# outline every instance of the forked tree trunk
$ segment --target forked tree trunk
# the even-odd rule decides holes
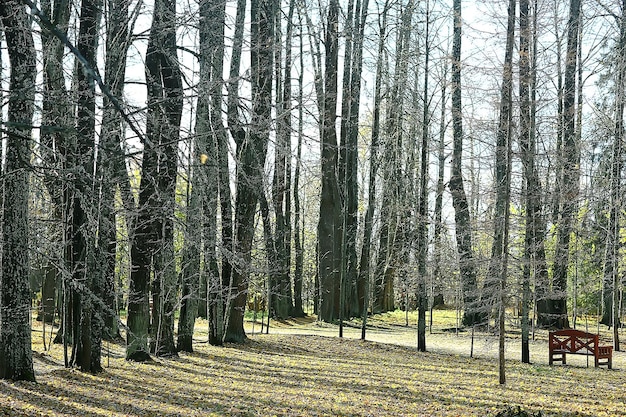
[[[254,232],[254,218],[259,197],[263,189],[262,175],[267,151],[271,120],[272,75],[273,63],[273,33],[274,15],[277,10],[273,0],[254,0],[251,4],[251,37],[253,41],[251,48],[252,104],[252,122],[250,130],[244,140],[237,143],[238,166],[237,175],[237,192],[235,212],[235,256],[242,267],[233,270],[226,310],[226,330],[223,341],[230,342],[243,342],[246,337],[243,325],[244,311],[246,306],[251,257],[252,243]]]

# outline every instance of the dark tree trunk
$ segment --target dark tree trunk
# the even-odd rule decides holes
[[[221,295],[222,288],[216,258],[217,210],[219,163],[217,144],[217,135],[224,135],[224,129],[221,119],[221,97],[223,58],[224,2],[213,8],[209,1],[203,1],[200,6],[201,23],[200,30],[200,82],[198,88],[198,109],[196,119],[196,135],[191,177],[192,184],[186,229],[186,239],[182,276],[182,295],[178,334],[178,350],[192,352],[193,329],[197,312],[201,310],[203,318],[213,317],[216,309],[220,311],[219,315],[223,318],[223,301]],[[223,332],[223,325],[210,325],[210,343],[221,344],[221,336],[214,335]],[[202,271],[200,263],[201,240],[195,235],[198,230],[202,230],[202,239],[204,243],[204,262]],[[216,92],[220,93],[213,103]]]
[[[154,271],[154,280],[152,286],[153,305],[152,328],[154,347],[153,352],[159,356],[170,356],[176,354],[174,339],[174,312],[177,300],[176,275],[174,259],[174,236],[173,225],[177,171],[179,129],[182,112],[182,81],[177,56],[176,33],[176,13],[174,0],[159,0],[155,4],[154,18],[146,56],[146,76],[149,92],[148,119],[154,118],[155,128],[155,142],[159,144],[157,152],[158,167],[157,184],[157,195],[159,205],[155,221],[155,229],[158,239],[157,252],[153,253]],[[153,101],[150,106],[150,97]]]
[[[276,265],[278,269],[272,293],[274,298],[271,303],[275,316],[284,319],[291,315],[293,311],[290,271],[291,261],[291,136],[292,132],[291,111],[291,83],[293,16],[296,2],[290,0],[288,9],[285,42],[285,66],[282,91],[280,91],[281,82],[277,82],[277,101],[276,105],[277,121],[277,143],[275,149],[275,160],[272,193],[276,224],[275,231]],[[276,50],[276,79],[280,81],[280,48]],[[276,18],[277,44],[281,44],[279,27],[280,29],[281,21],[278,14]]]
[[[422,140],[421,141],[420,193],[419,197],[418,212],[417,249],[418,271],[417,304],[418,310],[418,326],[417,347],[419,351],[426,352],[426,311],[428,300],[428,296],[426,288],[426,282],[428,242],[427,236],[428,228],[428,192],[427,188],[428,172],[429,168],[428,163],[429,138],[430,130],[430,115],[428,89],[430,54],[430,41],[429,37],[430,29],[430,15],[429,4],[428,1],[426,5],[425,26],[425,41],[424,50],[425,58],[424,75]]]
[[[73,365],[79,366],[82,371],[95,373],[101,371],[101,345],[103,324],[99,298],[102,296],[101,276],[94,272],[94,251],[96,240],[95,234],[89,232],[89,214],[96,209],[93,170],[94,166],[95,122],[95,83],[89,72],[77,62],[75,71],[77,82],[77,100],[76,139],[75,146],[68,154],[68,163],[75,173],[71,201],[71,255],[69,263],[72,272],[73,326]],[[85,59],[90,68],[96,68],[97,32],[102,4],[97,0],[83,0],[81,5],[80,20],[77,48]]]
[[[295,257],[294,280],[294,317],[305,317],[303,305],[303,273],[304,255],[302,239],[303,232],[304,227],[301,228],[301,216],[300,193],[299,186],[301,167],[302,145],[304,130],[304,109],[303,96],[304,76],[301,70],[298,79],[298,141],[297,145],[296,164],[293,183],[294,211],[294,245]],[[304,62],[304,41],[301,18],[301,15],[299,11],[300,28],[299,37],[299,59],[300,67],[303,68]]]
[[[109,98],[105,96],[102,134],[98,155],[100,200],[99,227],[99,268],[104,285],[103,301],[105,306],[104,315],[105,326],[103,336],[109,340],[120,338],[117,313],[118,307],[118,291],[115,274],[117,243],[116,227],[117,217],[114,208],[115,191],[117,184],[128,183],[125,166],[124,156],[121,151],[121,145],[124,135],[121,116],[111,103]],[[112,96],[121,97],[123,93],[126,67],[126,57],[130,41],[128,33],[128,0],[107,0],[107,9],[110,13],[107,17],[106,55],[105,70],[105,83],[109,86]],[[124,165],[124,170],[120,172],[119,165]]]
[[[42,109],[42,125],[40,141],[40,155],[44,164],[50,168],[50,175],[44,176],[44,183],[51,198],[52,208],[57,225],[55,229],[56,236],[60,241],[60,235],[67,232],[63,229],[67,226],[63,221],[64,201],[62,180],[63,176],[60,171],[64,168],[64,164],[68,138],[68,134],[72,129],[70,117],[73,113],[65,83],[63,64],[64,46],[61,40],[45,28],[41,33],[43,48],[43,75],[44,85]],[[56,296],[58,305],[62,306],[63,298],[61,280],[61,267],[64,255],[62,250],[56,250],[49,254],[50,260],[46,269],[56,271],[45,275],[44,290],[54,286],[54,291],[46,291],[44,299],[44,308],[48,301]],[[68,26],[70,15],[70,1],[55,2],[53,8],[50,0],[43,0],[41,4],[42,11],[48,16],[55,16],[55,25],[62,35],[67,35]],[[54,339],[54,343],[62,343],[63,333],[59,331]],[[60,315],[61,325],[64,326],[64,317]]]
[[[564,121],[564,133],[562,154],[563,158],[562,170],[561,213],[557,229],[556,244],[554,263],[554,276],[552,292],[547,298],[548,306],[547,313],[539,316],[540,325],[557,328],[569,328],[567,313],[567,281],[569,261],[570,239],[577,206],[577,198],[579,191],[579,169],[578,165],[580,157],[576,132],[576,112],[575,97],[578,42],[581,0],[571,0],[568,27],[568,39],[564,83],[563,117]]]
[[[182,83],[176,53],[175,3],[170,0],[157,0],[155,4],[152,24],[146,57],[146,76],[148,91],[148,112],[142,164],[142,174],[139,192],[139,213],[131,249],[132,268],[129,294],[127,359],[141,361],[149,360],[147,341],[150,318],[148,293],[152,267],[154,272],[154,279],[152,283],[153,311],[151,328],[154,353],[161,356],[176,355],[173,330],[176,287],[173,240],[173,223],[177,162],[178,134],[182,109]]]
[[[222,104],[225,9],[225,2],[220,3],[218,7],[211,7],[211,2],[205,2],[201,11],[210,17],[206,45],[208,55],[210,52],[210,106],[209,113],[211,130],[214,136],[206,143],[209,165],[212,161],[210,151],[214,152],[216,165],[201,171],[206,178],[208,188],[203,195],[203,215],[206,222],[204,226],[204,255],[205,267],[203,275],[207,294],[207,317],[209,321],[209,343],[213,345],[221,345],[223,341],[225,312],[225,297],[231,278],[232,247],[233,237],[232,210],[229,173],[228,139],[222,116]],[[217,230],[217,207],[214,201],[218,192],[221,215],[221,232],[222,236],[221,257],[221,278],[217,258],[216,248]],[[237,55],[241,53],[241,30],[237,25],[231,62],[231,71],[238,71]],[[240,6],[245,8],[245,0],[242,6],[238,3],[237,24],[243,25],[239,11]],[[229,84],[229,119],[232,105],[230,93],[231,84]]]
[[[329,4],[325,38],[326,56],[325,61],[324,102],[323,113],[321,117],[322,122],[321,155],[322,173],[320,211],[318,227],[318,271],[320,283],[320,310],[318,314],[321,320],[329,322],[339,317],[340,276],[339,265],[339,253],[341,246],[341,232],[338,226],[341,212],[337,175],[337,134],[335,125],[337,97],[338,45],[338,0],[331,0]]]
[[[236,237],[235,254],[242,267],[233,270],[227,303],[225,342],[242,342],[246,337],[243,325],[244,312],[246,304],[254,225],[254,218],[260,193],[263,189],[263,168],[266,156],[271,120],[272,74],[273,65],[274,17],[276,6],[273,0],[254,0],[251,4],[251,35],[253,42],[251,46],[252,104],[252,121],[250,131],[244,140],[237,143],[238,166],[237,175],[237,192],[235,212]]]
[[[28,210],[30,143],[22,138],[31,136],[36,74],[35,49],[27,14],[20,2],[8,0],[0,3],[0,16],[5,34],[11,68],[7,126],[6,159],[4,172],[3,193],[11,198],[4,200],[3,211],[2,242],[2,278],[0,282],[0,379],[35,381],[33,365],[31,345],[30,308],[28,222]]]
[[[368,8],[368,0],[361,1],[357,0],[353,12],[349,9],[349,14],[353,13],[354,17],[348,17],[350,32],[345,35],[354,41],[347,41],[344,61],[350,65],[344,64],[344,84],[343,91],[341,136],[342,140],[340,172],[340,181],[343,185],[343,222],[345,229],[345,251],[344,288],[346,303],[346,313],[350,315],[361,315],[363,304],[359,296],[359,287],[362,297],[364,289],[364,283],[358,279],[357,266],[358,198],[358,180],[357,182],[359,113],[360,103],[364,29],[366,21]]]
[[[379,38],[374,95],[374,101],[373,120],[371,136],[368,197],[368,204],[364,222],[364,234],[359,269],[359,299],[362,305],[362,316],[363,320],[362,333],[362,339],[365,339],[365,325],[369,307],[371,272],[371,255],[372,236],[376,198],[376,180],[378,169],[378,155],[380,128],[380,115],[382,96],[382,76],[384,60],[383,58],[385,33],[387,22],[388,2],[386,2],[383,9],[382,17],[379,18]]]
[[[467,326],[483,323],[487,317],[484,311],[479,310],[480,299],[476,281],[476,271],[472,243],[472,234],[469,208],[463,182],[462,171],[463,130],[462,123],[461,84],[461,31],[462,27],[461,14],[461,0],[454,0],[453,5],[454,18],[453,31],[452,72],[451,79],[452,101],[453,139],[453,149],[451,175],[449,183],[449,187],[452,197],[455,216],[457,247],[459,257],[460,277],[465,307],[465,312],[462,323]]]
[[[521,329],[522,344],[521,353],[523,363],[530,363],[529,335],[530,290],[531,266],[533,255],[535,238],[536,216],[541,213],[536,213],[533,206],[534,200],[532,193],[534,189],[533,183],[535,172],[534,157],[535,150],[534,141],[531,141],[530,123],[531,119],[530,106],[530,37],[529,14],[529,0],[520,0],[520,33],[519,72],[520,82],[519,86],[520,108],[520,146],[525,179],[525,195],[526,216],[523,270],[522,274]]]
[[[49,264],[43,269],[45,270],[41,290],[41,309],[37,318],[38,321],[42,321],[47,324],[55,323],[54,322],[56,307],[56,287],[58,275],[56,266]]]

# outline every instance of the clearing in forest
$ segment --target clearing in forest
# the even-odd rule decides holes
[[[359,329],[347,326],[344,339],[337,338],[337,326],[303,320],[272,324],[269,335],[253,333],[244,345],[209,346],[202,332],[197,333],[194,354],[181,353],[179,358],[155,358],[154,362],[143,364],[125,361],[123,344],[106,344],[103,356],[104,372],[95,376],[64,368],[62,346],[56,345],[44,352],[41,343],[41,327],[33,332],[37,383],[0,381],[0,416],[207,416],[212,415],[255,416],[277,415],[288,416],[495,416],[500,410],[518,406],[532,415],[553,416],[622,416],[626,397],[625,357],[620,352],[616,353],[613,370],[587,368],[583,357],[565,366],[548,367],[545,334],[531,345],[533,365],[520,364],[514,331],[509,340],[506,387],[498,384],[497,363],[493,355],[496,349],[496,338],[486,333],[475,334],[474,358],[469,357],[470,333],[443,332],[440,328],[428,337],[429,353],[418,353],[415,348],[415,328],[373,319],[367,342],[358,339]],[[199,321],[197,329],[202,329],[206,322]]]

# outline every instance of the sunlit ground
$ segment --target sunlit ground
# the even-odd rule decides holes
[[[427,334],[428,353],[416,352],[415,315],[410,316],[408,328],[402,312],[378,316],[369,322],[366,342],[360,341],[359,321],[346,323],[343,340],[338,338],[338,326],[318,323],[313,319],[302,319],[280,323],[271,321],[269,335],[260,334],[260,323],[248,323],[249,341],[243,345],[211,346],[206,343],[206,321],[197,320],[195,352],[171,359],[156,358],[153,363],[141,364],[124,361],[124,345],[106,344],[103,356],[104,373],[95,376],[63,368],[63,347],[55,344],[47,352],[43,349],[41,324],[35,323],[33,335],[37,384],[0,382],[0,415],[127,416],[195,416],[218,415],[260,416],[271,415],[294,416],[350,415],[377,416],[490,416],[509,406],[520,406],[523,410],[557,416],[623,416],[626,402],[626,354],[615,352],[613,370],[597,369],[583,356],[568,356],[568,366],[547,366],[547,332],[537,332],[531,347],[532,366],[519,363],[519,331],[511,321],[507,345],[506,386],[498,385],[497,338],[490,332],[474,333],[473,354],[471,359],[472,331],[455,332],[455,310],[436,311],[433,334]]]

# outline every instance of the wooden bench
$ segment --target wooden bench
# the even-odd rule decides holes
[[[612,369],[612,346],[599,346],[599,335],[572,329],[566,329],[564,330],[554,331],[549,333],[549,364],[551,365],[555,362],[560,362],[566,365],[566,354],[575,354],[593,356],[595,360],[595,367],[603,366],[607,365],[608,369]]]

